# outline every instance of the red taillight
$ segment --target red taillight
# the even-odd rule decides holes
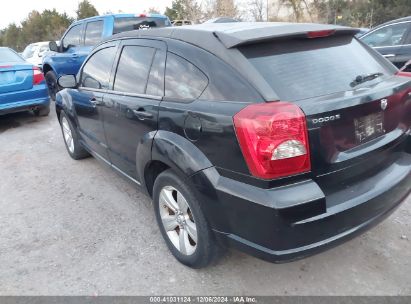
[[[400,76],[411,77],[411,73],[409,72],[399,71],[395,74],[398,76]]]
[[[147,17],[147,14],[142,14],[144,13],[140,14],[137,16],[143,18]]]
[[[44,76],[40,69],[37,67],[33,67],[33,85],[37,85],[41,84],[44,80]]]
[[[320,31],[313,31],[307,32],[307,37],[310,38],[318,38],[325,37],[333,35],[336,31],[337,30],[324,30]]]
[[[262,103],[249,105],[238,113],[233,118],[237,136],[242,152],[252,175],[265,179],[271,179],[288,176],[310,171],[311,167],[307,128],[304,112],[296,105],[285,102],[272,102],[270,103]]]

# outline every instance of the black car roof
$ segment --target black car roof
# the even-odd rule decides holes
[[[359,29],[334,25],[307,23],[254,22],[234,22],[232,23],[212,23],[179,27],[154,28],[149,30],[138,30],[126,32],[116,35],[106,40],[110,40],[124,38],[162,37],[175,39],[196,45],[213,52],[216,47],[216,42],[220,42],[227,48],[233,48],[242,45],[250,44],[290,36],[304,35],[308,32],[314,31],[333,30],[340,33],[348,33],[353,35],[357,33]]]
[[[343,33],[354,35],[360,30],[354,28],[338,26],[334,25],[293,23],[234,22],[232,23],[216,23],[174,27],[155,28],[148,30],[138,30],[120,33],[109,38],[102,42],[133,38],[148,38],[146,39],[160,38],[173,39],[191,44],[199,47],[215,55],[227,63],[241,74],[252,85],[260,92],[265,100],[276,100],[277,96],[273,90],[262,77],[241,53],[237,46],[262,42],[270,40],[292,36],[298,36],[307,37],[307,32],[329,30],[334,30],[338,33]]]

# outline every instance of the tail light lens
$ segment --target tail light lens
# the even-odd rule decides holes
[[[269,103],[262,103],[249,105],[234,116],[234,123],[238,140],[243,154],[252,175],[264,179],[273,179],[297,174],[310,171],[311,167],[310,158],[307,127],[304,113],[297,105],[285,102],[273,102]]]
[[[396,74],[398,76],[411,77],[411,72],[398,71]]]
[[[33,85],[38,85],[44,82],[44,76],[40,69],[37,67],[33,67]]]

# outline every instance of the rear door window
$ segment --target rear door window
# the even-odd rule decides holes
[[[172,53],[168,53],[166,66],[165,87],[165,96],[171,98],[193,100],[199,98],[202,93],[208,85],[208,79],[204,73],[193,64],[181,57]]]
[[[383,75],[371,81],[363,83],[367,85],[381,81],[385,75],[393,75],[392,70],[385,66],[355,39],[350,36],[336,36],[320,39],[301,39],[287,40],[282,42],[278,41],[271,43],[246,46],[239,48],[282,100],[287,101],[299,100],[344,91],[353,90],[352,83],[358,75],[365,75],[373,73],[382,73]]]
[[[109,89],[109,80],[112,67],[115,57],[117,48],[113,46],[114,47],[110,47],[102,49],[93,54],[84,66],[81,77],[81,86],[84,87],[94,89]]]
[[[149,77],[147,85],[146,94],[156,96],[163,96],[164,94],[164,68],[165,64],[164,57],[165,59],[165,54],[163,51],[157,50],[154,58]]]
[[[62,45],[66,48],[68,48],[70,46],[79,46],[81,43],[81,37],[82,29],[82,25],[75,25],[68,31],[63,40]]]
[[[154,48],[139,46],[124,46],[120,57],[114,82],[114,91],[139,94],[145,94],[146,90],[148,77],[155,52]]]
[[[85,45],[88,46],[93,46],[97,44],[101,41],[103,31],[103,27],[104,23],[101,19],[100,21],[96,21],[87,23],[86,27],[85,36]]]
[[[151,17],[122,17],[120,18],[115,18],[113,34],[115,34],[127,31],[146,29],[158,27],[165,27],[171,25],[167,18]]]

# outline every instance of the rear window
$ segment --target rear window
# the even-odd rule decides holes
[[[13,51],[7,48],[0,48],[0,63],[17,62],[23,62],[24,60],[18,55]]]
[[[356,40],[350,36],[336,36],[327,38],[311,39],[300,39],[279,41],[271,43],[246,46],[239,49],[246,56],[282,100],[287,101],[299,100],[353,89],[350,85],[358,75],[364,75],[374,73],[382,73],[387,76],[392,74],[388,67],[384,66]],[[383,76],[363,84],[368,85],[380,81],[385,77]]]
[[[116,18],[115,20],[113,34],[117,34],[122,32],[135,30],[146,29],[157,27],[166,27],[171,25],[167,18],[151,17],[122,17],[120,18]]]

